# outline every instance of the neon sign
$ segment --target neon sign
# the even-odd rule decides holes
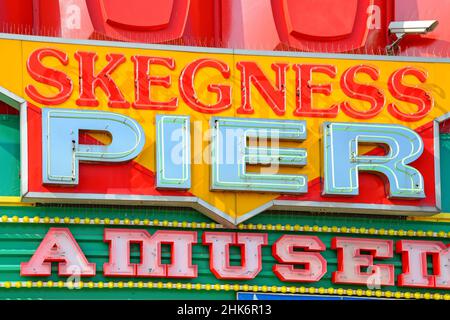
[[[94,203],[191,207],[222,224],[232,227],[266,210],[317,211],[431,215],[440,212],[439,123],[447,120],[449,97],[438,93],[450,91],[444,75],[450,72],[450,65],[445,61],[409,58],[334,55],[318,56],[293,53],[268,53],[182,47],[135,45],[115,47],[108,43],[87,42],[76,45],[59,40],[51,43],[29,39],[0,40],[1,45],[20,44],[5,53],[15,62],[0,67],[12,71],[7,74],[24,74],[20,79],[0,77],[0,85],[11,82],[12,94],[22,99],[22,199],[27,202]]]
[[[425,288],[450,289],[449,268],[450,251],[442,241],[401,239],[395,242],[389,239],[361,238],[339,236],[332,238],[331,247],[327,248],[319,237],[305,234],[283,234],[272,245],[272,254],[276,261],[271,270],[281,281],[289,283],[311,283],[320,281],[329,270],[327,260],[322,256],[325,251],[331,249],[337,252],[337,267],[332,273],[332,283],[343,284],[410,287]],[[108,277],[169,278],[178,278],[193,279],[198,277],[197,265],[193,261],[192,252],[193,246],[209,246],[209,270],[217,279],[232,280],[253,280],[262,270],[262,248],[268,245],[268,233],[259,233],[204,231],[200,241],[195,231],[158,230],[151,235],[146,229],[128,229],[104,228],[104,241],[109,244],[109,261],[103,265],[103,274]],[[52,274],[51,263],[57,263],[59,276],[71,276],[66,268],[76,266],[81,277],[95,277],[98,266],[89,262],[68,228],[50,228],[43,240],[30,260],[21,264],[21,276],[34,276],[48,277]],[[230,265],[230,251],[231,247],[240,247],[241,263],[237,265]],[[140,263],[130,263],[130,244],[137,244],[140,249]],[[161,244],[171,245],[171,263],[162,263]],[[388,262],[396,254],[402,257],[401,273],[395,278],[394,265]],[[427,265],[427,257],[433,257],[433,271],[429,271]]]
[[[421,137],[411,129],[400,125],[337,123],[324,122],[323,126],[324,179],[324,195],[358,195],[358,171],[371,171],[383,174],[387,178],[389,185],[389,196],[399,198],[425,198],[423,175],[416,169],[408,165],[419,157],[423,151],[423,143]],[[307,193],[307,175],[260,174],[248,173],[246,167],[248,163],[261,164],[303,166],[307,164],[307,152],[300,148],[264,148],[248,147],[247,138],[271,138],[301,141],[306,139],[306,121],[284,121],[264,119],[220,118],[214,117],[210,121],[214,127],[212,140],[211,189],[216,190],[281,192],[286,193]],[[42,108],[43,172],[43,184],[70,185],[77,185],[79,178],[79,162],[123,162],[135,159],[143,149],[145,132],[138,123],[129,117],[109,112]],[[189,116],[158,116],[156,120],[157,124],[157,187],[169,189],[190,189],[191,168],[189,152],[190,148]],[[78,138],[80,129],[106,131],[112,136],[112,143],[105,146],[80,144]],[[386,156],[370,156],[357,154],[359,143],[385,143],[389,150]],[[177,129],[180,134],[180,139],[172,140],[174,134],[178,136]],[[176,148],[180,151],[180,155],[176,158]],[[228,152],[233,153],[233,157],[228,157]]]

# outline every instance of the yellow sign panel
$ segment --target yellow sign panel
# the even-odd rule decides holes
[[[444,120],[450,107],[450,80],[450,64],[445,60],[416,59],[375,56],[327,55],[275,52],[250,52],[200,48],[121,44],[106,42],[81,42],[29,37],[16,37],[11,39],[0,39],[0,87],[27,101],[27,163],[22,164],[28,179],[22,189],[24,201],[90,201],[106,203],[184,205],[193,207],[222,223],[237,224],[266,209],[295,210],[326,210],[371,213],[382,210],[405,214],[434,214],[440,211],[439,163],[436,156],[438,122]],[[47,151],[43,150],[43,116],[48,108],[108,112],[129,117],[141,126],[145,135],[145,144],[139,154],[130,161],[111,163],[81,160],[77,185],[54,184],[45,180],[42,163]],[[158,186],[158,147],[167,137],[158,142],[158,119],[162,116],[186,116],[189,126],[190,154],[186,174],[190,175],[187,187],[171,188]],[[244,147],[233,145],[232,149],[241,154],[244,164],[217,164],[217,148],[226,147],[224,142],[213,143],[211,138],[220,134],[219,124],[224,128],[242,127],[246,133]],[[115,138],[89,128],[80,128],[79,144],[109,145]],[[263,159],[251,153],[258,149],[287,152],[276,159],[272,155]],[[282,135],[278,139],[269,138],[257,130],[266,128]],[[339,179],[351,181],[347,189],[336,187]],[[415,185],[406,191],[402,184],[404,179],[411,179]],[[287,134],[289,124],[299,135]],[[416,133],[405,137],[402,127]],[[391,133],[406,138],[401,144]],[[303,189],[292,187],[303,179]],[[401,158],[405,146],[412,150]],[[334,156],[328,150],[341,148]],[[256,186],[273,183],[273,188]],[[338,142],[338,137],[352,143]],[[220,149],[226,156],[230,150]],[[276,172],[269,170],[276,163]],[[414,152],[416,135],[418,149]],[[349,124],[345,128],[335,124]]]

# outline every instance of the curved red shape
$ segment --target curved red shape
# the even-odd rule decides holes
[[[168,26],[172,12],[174,3],[174,0],[166,0],[162,1],[158,0],[126,0],[126,8],[124,8],[124,0],[106,0],[108,1],[102,1],[107,24],[125,29],[136,30],[150,30],[161,29]]]
[[[358,7],[358,0],[342,0],[338,1],[332,0],[307,0],[303,1],[295,0],[286,0],[285,5],[286,15],[288,27],[290,34],[299,37],[304,36],[324,38],[341,38],[350,35],[354,29]]]
[[[395,2],[397,19],[413,19],[433,18],[443,22],[448,15],[442,0],[260,0],[256,1],[242,0],[63,0],[0,0],[0,28],[2,32],[54,36],[68,38],[114,40],[148,43],[167,43],[208,47],[220,47],[265,50],[298,50],[316,52],[345,52],[373,54],[382,54],[388,42],[387,26],[393,18]],[[401,42],[402,50],[407,47],[431,55],[444,51],[441,55],[448,55],[445,45],[448,44],[448,29],[441,23],[436,32],[422,37],[409,37]]]
[[[277,28],[281,41],[290,47],[306,51],[333,52],[342,52],[349,51],[360,48],[364,46],[369,32],[367,20],[369,7],[374,4],[374,0],[342,0],[338,1],[328,0],[272,0],[273,13]]]
[[[165,42],[181,38],[183,34],[190,5],[190,0],[171,0],[167,1],[151,0],[129,0],[125,1],[117,0],[86,0],[89,13],[96,34],[94,37],[98,36],[117,40],[143,42],[154,42],[158,43]]]
[[[33,25],[33,13],[32,0],[15,1],[5,0],[0,0],[0,32],[11,33],[27,34],[31,34],[32,29]]]
[[[271,0],[260,0],[256,1],[242,0],[220,0],[220,29],[222,41],[225,47],[242,49],[273,50],[280,42],[279,36],[277,30],[274,20],[274,16],[271,5]]]

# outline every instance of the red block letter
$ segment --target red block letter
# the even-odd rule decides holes
[[[204,113],[218,113],[229,108],[231,105],[231,86],[220,84],[209,84],[207,88],[209,92],[216,93],[218,98],[216,104],[210,105],[202,103],[198,98],[194,88],[194,78],[201,68],[213,68],[218,70],[225,79],[230,78],[230,70],[227,64],[218,60],[204,59],[200,59],[194,61],[186,66],[182,72],[179,79],[179,85],[180,93],[186,103],[194,110]]]
[[[283,281],[310,282],[318,281],[324,276],[327,271],[327,263],[320,253],[309,251],[324,251],[326,248],[322,241],[318,237],[314,236],[284,235],[275,242],[272,248],[273,254],[277,261],[283,263],[292,263],[290,264],[277,264],[273,266],[273,272]],[[293,250],[297,248],[302,248],[307,252],[297,252]],[[295,268],[295,265],[304,265],[303,269]]]
[[[241,106],[236,112],[241,113],[250,114],[255,112],[251,104],[251,84],[253,84],[265,100],[277,115],[284,115],[286,108],[286,71],[290,65],[282,63],[272,63],[272,68],[276,73],[276,83],[275,87],[272,86],[267,78],[255,62],[243,61],[245,62],[238,62],[237,67],[241,74]]]
[[[171,58],[163,58],[143,56],[132,56],[132,60],[135,66],[135,102],[131,105],[137,109],[147,109],[168,110],[172,110],[176,109],[178,102],[178,98],[174,97],[167,101],[153,101],[151,98],[151,90],[152,86],[161,86],[168,89],[171,85],[171,77],[167,76],[163,77],[159,76],[150,76],[150,65],[160,65],[166,67],[171,70],[175,70],[175,60]]]
[[[297,91],[296,108],[294,115],[298,116],[315,117],[326,117],[331,118],[337,116],[339,105],[334,105],[327,109],[314,109],[312,106],[312,93],[320,93],[329,96],[331,93],[331,84],[311,84],[313,72],[323,73],[334,79],[336,75],[336,67],[332,65],[306,65],[294,64],[293,68],[296,72],[296,85]]]
[[[210,251],[210,269],[218,279],[235,279],[242,280],[255,278],[262,268],[261,246],[267,245],[267,234],[239,233],[231,233],[203,232],[203,243],[209,245]],[[241,250],[241,266],[230,266],[230,258],[229,251],[231,245],[240,246]]]
[[[443,263],[445,258],[448,262],[449,257],[447,248],[442,242],[436,241],[406,240],[401,240],[397,242],[396,249],[397,253],[402,253],[402,271],[403,273],[398,276],[398,282],[399,286],[412,287],[432,288],[436,286],[436,275],[428,275],[427,264],[427,256],[431,254],[433,262],[433,273],[438,275],[439,283],[439,287],[449,288],[448,278],[449,278],[448,272],[450,268]],[[443,274],[443,272],[447,272],[447,274]]]
[[[450,289],[450,248],[447,248],[447,249],[440,251],[438,259],[439,259],[439,263],[438,263],[436,272],[437,274],[435,277],[435,284],[436,288]]]
[[[80,82],[79,86],[80,94],[79,99],[75,102],[80,106],[98,106],[99,103],[95,95],[95,88],[100,87],[108,96],[108,106],[114,108],[125,108],[129,107],[129,103],[124,98],[120,90],[111,77],[111,73],[115,71],[117,67],[125,61],[125,56],[122,54],[108,54],[106,57],[108,64],[95,76],[95,62],[98,58],[97,54],[93,52],[79,52],[81,51],[75,53],[75,57],[79,63],[79,72]]]
[[[387,108],[392,115],[398,119],[405,121],[417,121],[423,118],[432,108],[434,104],[432,96],[421,88],[407,86],[403,84],[403,78],[408,75],[414,76],[423,83],[427,80],[427,72],[411,67],[405,67],[394,72],[390,77],[388,81],[388,88],[393,97],[399,100],[411,103],[416,104],[419,109],[413,113],[407,113],[403,112],[393,103],[389,104]]]
[[[43,240],[29,262],[21,263],[20,272],[21,276],[51,276],[51,263],[54,262],[58,263],[58,276],[71,276],[75,274],[82,276],[95,276],[95,263],[89,263],[73,236],[68,228],[50,228]]]
[[[195,232],[181,231],[157,231],[152,236],[145,230],[111,229],[105,229],[104,236],[104,240],[110,243],[110,261],[104,264],[104,274],[107,276],[129,276],[152,277],[183,278],[193,278],[197,277],[197,266],[192,266],[192,246],[197,240],[197,235]],[[139,244],[141,251],[141,264],[130,264],[130,243]],[[171,265],[166,265],[161,263],[161,244],[167,244],[171,245]]]
[[[337,237],[332,239],[332,249],[337,249],[338,263],[337,271],[332,274],[332,281],[335,283],[345,283],[371,285],[381,285],[390,286],[394,285],[394,266],[381,264],[373,265],[373,258],[384,259],[393,257],[393,240],[366,239],[348,238]],[[364,267],[368,267],[368,272],[363,272],[360,270]],[[361,251],[367,251],[371,254],[361,254]]]
[[[378,80],[379,76],[378,70],[370,66],[363,65],[359,65],[350,68],[345,71],[341,78],[340,84],[343,91],[348,97],[369,102],[371,105],[370,109],[366,111],[355,110],[349,102],[343,102],[340,106],[342,111],[351,117],[358,119],[368,119],[373,117],[380,113],[385,103],[385,97],[381,90],[374,86],[366,84],[359,84],[355,82],[355,77],[357,73],[365,73],[370,76],[372,80]]]
[[[56,105],[65,102],[71,95],[73,88],[72,80],[64,73],[60,71],[46,67],[42,64],[42,60],[47,57],[56,57],[65,67],[69,61],[67,54],[59,50],[43,48],[34,51],[29,57],[27,63],[27,68],[28,72],[33,79],[37,81],[54,87],[58,89],[58,93],[54,96],[48,97],[41,95],[33,85],[29,85],[24,89],[27,95],[36,102],[47,105]]]

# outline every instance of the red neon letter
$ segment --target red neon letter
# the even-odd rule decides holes
[[[439,287],[449,288],[450,284],[448,283],[449,275],[449,266],[445,266],[444,261],[449,259],[449,255],[447,247],[442,242],[436,241],[406,240],[399,240],[396,245],[396,252],[402,254],[402,271],[403,273],[398,276],[398,286],[430,288],[436,287],[436,280],[439,279]],[[432,255],[434,275],[428,275],[427,264],[427,256]]]
[[[75,102],[80,106],[98,106],[99,103],[95,95],[95,88],[100,87],[108,96],[108,106],[114,108],[125,108],[129,107],[129,103],[124,98],[120,90],[111,77],[111,73],[115,71],[117,67],[125,61],[125,56],[122,54],[107,54],[106,57],[108,64],[95,76],[95,62],[98,58],[97,54],[93,52],[83,52],[79,51],[75,53],[75,57],[79,64],[79,76],[80,80],[79,89],[80,90],[79,99]]]
[[[194,88],[194,79],[198,71],[203,68],[213,68],[218,70],[225,79],[230,78],[230,70],[227,64],[218,60],[204,59],[200,59],[194,61],[186,66],[182,72],[179,79],[179,85],[180,93],[186,103],[190,107],[194,110],[204,113],[217,113],[227,109],[231,106],[231,86],[220,84],[209,84],[207,88],[208,91],[217,94],[217,103],[211,105],[200,102]]]
[[[104,276],[136,276],[136,264],[130,264],[130,245],[133,243],[140,245],[141,253],[141,260],[143,255],[142,248],[142,243],[151,238],[149,234],[146,230],[111,229],[104,228],[104,241],[109,243],[109,262],[104,264]],[[163,274],[163,272],[160,267],[158,271]],[[156,260],[159,257],[155,257]]]
[[[262,268],[262,262],[261,247],[267,244],[267,234],[239,233],[231,233],[203,232],[203,243],[210,246],[210,269],[218,279],[251,279],[255,278]],[[241,266],[230,266],[230,258],[229,251],[231,245],[239,246],[241,250]]]
[[[298,116],[317,117],[326,117],[328,118],[337,117],[339,105],[333,105],[327,109],[314,109],[312,106],[312,93],[320,93],[329,96],[331,93],[331,84],[311,84],[313,72],[322,73],[327,75],[333,79],[337,74],[336,67],[332,65],[312,65],[304,64],[306,65],[294,64],[293,68],[296,72],[296,85],[297,91],[296,108],[294,115]]]
[[[413,113],[407,113],[403,112],[393,103],[389,104],[387,108],[392,115],[398,119],[405,121],[417,121],[423,118],[432,108],[434,104],[432,96],[424,90],[417,87],[412,87],[404,85],[402,81],[403,81],[404,76],[411,75],[416,77],[420,82],[424,83],[427,78],[427,72],[411,67],[406,67],[398,70],[391,75],[388,81],[388,88],[393,97],[399,100],[418,105],[418,110]]]
[[[341,110],[349,116],[358,119],[368,119],[373,117],[380,113],[385,103],[385,96],[381,90],[374,86],[366,84],[359,84],[355,82],[355,77],[357,73],[365,73],[370,76],[373,81],[378,80],[379,76],[379,73],[377,69],[373,67],[365,65],[360,65],[349,68],[345,71],[341,78],[340,84],[343,91],[348,97],[369,102],[371,106],[369,110],[365,111],[355,110],[349,102],[344,102],[340,104]]]
[[[348,238],[337,237],[332,239],[332,249],[337,249],[338,263],[337,271],[332,274],[332,283],[346,283],[372,285],[381,285],[390,286],[394,285],[394,266],[381,264],[373,265],[373,258],[385,259],[393,257],[393,240],[366,239]],[[360,270],[364,267],[368,267],[367,273]],[[361,251],[367,251],[371,254],[361,254]]]
[[[435,277],[435,284],[436,288],[450,289],[450,248],[448,247],[447,249],[440,251],[438,259],[439,259],[439,263],[437,264],[437,268],[436,272],[437,274]]]
[[[273,254],[277,261],[283,263],[292,263],[290,264],[277,264],[273,266],[273,272],[283,281],[310,282],[318,281],[324,276],[327,271],[327,263],[320,253],[308,251],[324,251],[326,248],[322,241],[318,237],[314,236],[284,235],[275,242],[272,248]],[[293,250],[297,248],[302,248],[307,252],[297,252]],[[304,269],[299,269],[295,268],[295,265],[304,265]]]
[[[62,65],[66,66],[70,62],[66,53],[55,49],[49,49],[45,48],[43,49],[39,49],[32,52],[27,61],[27,71],[34,80],[54,87],[58,89],[58,93],[54,96],[48,97],[41,95],[33,85],[29,85],[24,89],[27,95],[36,102],[47,105],[56,105],[65,102],[71,95],[73,87],[72,80],[63,72],[53,69],[45,67],[41,62],[45,57],[56,57]]]
[[[175,70],[175,60],[171,58],[163,58],[143,56],[133,56],[131,59],[135,66],[135,102],[131,105],[137,109],[147,109],[168,110],[172,110],[176,109],[178,102],[178,98],[174,97],[167,101],[155,101],[151,99],[151,90],[152,86],[161,86],[168,89],[171,85],[171,77],[167,76],[163,77],[159,76],[150,76],[149,74],[151,65],[160,65],[166,67],[171,70]]]
[[[78,275],[87,277],[94,276],[96,272],[95,263],[89,263],[73,236],[68,228],[50,228],[43,240],[29,262],[21,263],[20,270],[21,276],[51,276],[51,263],[54,262],[58,263],[58,276],[67,276]]]
[[[276,83],[275,87],[272,86],[267,78],[255,62],[244,61],[244,62],[237,62],[237,68],[241,73],[241,106],[236,112],[241,113],[250,114],[255,112],[251,104],[251,84],[255,84],[254,85],[264,99],[277,115],[284,115],[286,108],[286,72],[289,66],[288,64],[282,63],[273,63],[271,66],[276,73]]]
[[[157,231],[152,236],[145,230],[111,229],[105,229],[104,234],[104,240],[110,244],[110,261],[104,264],[104,274],[107,276],[129,276],[152,277],[181,278],[193,278],[197,277],[197,266],[192,266],[192,245],[197,242],[197,235],[195,232],[181,231]],[[130,244],[134,243],[139,244],[141,251],[141,264],[130,264]],[[161,263],[161,244],[167,244],[171,245],[171,265],[166,265]]]

